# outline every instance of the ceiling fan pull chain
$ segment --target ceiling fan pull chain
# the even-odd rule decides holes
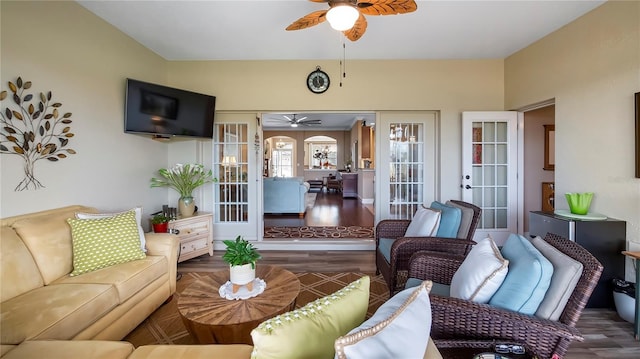
[[[343,52],[343,57],[340,63],[341,65],[341,71],[342,75],[340,78],[340,87],[342,87],[342,79],[345,78],[346,78],[346,45],[343,36],[342,40]]]

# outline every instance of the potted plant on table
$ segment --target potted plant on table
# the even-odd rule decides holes
[[[157,214],[151,219],[153,230],[156,233],[167,233],[168,229],[168,226],[169,218],[164,215],[165,214],[159,213],[161,214]]]
[[[195,204],[192,192],[197,188],[207,183],[218,182],[217,178],[213,177],[212,170],[206,171],[203,165],[197,164],[177,164],[171,168],[157,170],[162,178],[151,178],[151,187],[169,187],[174,189],[179,193],[180,197],[178,201],[179,212],[182,217],[191,217],[195,211]]]
[[[232,290],[234,294],[241,286],[246,285],[249,291],[253,291],[253,282],[255,278],[255,268],[256,262],[261,256],[253,244],[239,236],[234,240],[224,240],[223,242],[226,246],[226,251],[222,257],[223,260],[230,265],[230,281],[233,287]]]

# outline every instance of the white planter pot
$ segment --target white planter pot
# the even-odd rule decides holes
[[[230,279],[231,283],[238,285],[243,285],[247,284],[251,282],[255,279],[255,267],[254,269],[250,263],[245,265],[237,266],[230,266]]]

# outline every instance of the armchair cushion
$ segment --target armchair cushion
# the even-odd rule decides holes
[[[378,249],[384,257],[389,264],[391,262],[390,255],[392,245],[395,240],[395,238],[380,238],[379,243]]]
[[[530,241],[552,264],[554,269],[549,288],[541,304],[535,313],[536,317],[557,321],[562,313],[582,274],[583,268],[583,264],[566,255],[556,248],[537,236]]]
[[[435,236],[439,229],[438,230],[441,220],[441,211],[430,208],[427,208],[423,206],[419,206],[414,215],[405,233],[404,237],[430,237]]]
[[[458,208],[451,206],[446,205],[441,203],[437,201],[431,203],[431,208],[442,212],[439,226],[437,232],[436,236],[446,238],[457,238],[461,222],[462,215],[462,211]]]
[[[71,227],[73,250],[73,270],[70,275],[75,276],[113,265],[145,258],[145,254],[141,248],[137,223],[135,217],[135,211],[133,210],[111,217],[95,219],[79,219],[71,218],[67,220]]]
[[[509,270],[503,283],[488,304],[498,307],[530,315],[534,314],[540,305],[549,287],[553,273],[553,265],[525,238],[516,234],[511,234],[502,249],[502,255],[509,260]]]
[[[468,300],[480,303],[488,303],[492,297],[498,290],[503,283],[508,272],[509,261],[503,257],[494,241],[490,238],[485,238],[477,243],[471,250],[451,279],[450,293],[452,297]]]
[[[369,303],[369,290],[370,280],[369,276],[363,276],[337,292],[309,303],[303,307],[277,316],[263,322],[251,332],[254,347],[252,358],[270,359],[293,358],[331,358],[335,355],[334,343],[337,338],[346,334],[364,321]]]
[[[468,235],[471,228],[472,223],[474,215],[474,211],[472,208],[463,206],[455,203],[451,201],[447,201],[446,205],[461,209],[461,219],[459,228],[457,234],[457,238],[461,239],[465,239]]]
[[[429,296],[431,281],[424,281],[416,288],[405,289],[388,300],[376,311],[374,315],[359,326],[335,341],[336,358],[340,359],[377,358],[422,358],[425,353],[429,339],[431,323],[431,310]]]

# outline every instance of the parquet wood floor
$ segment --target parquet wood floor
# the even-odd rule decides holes
[[[565,359],[624,358],[640,358],[640,342],[634,341],[632,324],[621,319],[614,310],[602,309],[585,309],[577,326],[585,338],[584,342],[573,342]],[[262,251],[263,258],[260,263],[279,265],[295,273],[314,272],[359,272],[370,273],[375,272],[375,259],[373,251]],[[178,271],[183,272],[205,272],[227,267],[221,259],[222,251],[216,251],[213,256],[204,255],[178,264]]]

